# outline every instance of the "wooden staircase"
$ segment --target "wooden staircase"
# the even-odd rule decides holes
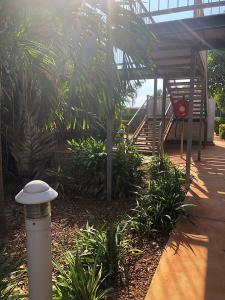
[[[161,120],[156,120],[155,127],[155,151],[152,149],[154,149],[153,134],[153,119],[151,118],[147,118],[147,116],[143,124],[143,125],[138,133],[136,133],[136,137],[134,138],[133,143],[141,153],[145,154],[149,154],[156,153],[159,151],[160,128],[160,126]]]

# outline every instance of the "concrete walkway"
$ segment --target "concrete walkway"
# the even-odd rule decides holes
[[[175,233],[170,238],[166,248],[162,256],[158,267],[154,276],[145,300],[225,300],[225,142],[215,138],[215,146],[208,146],[202,153],[202,162],[192,161],[192,173],[195,177],[188,196],[188,200],[197,205],[193,210],[193,215],[195,216],[194,225],[186,221],[182,221],[178,222]],[[180,164],[185,164],[178,155],[170,155],[173,161]]]

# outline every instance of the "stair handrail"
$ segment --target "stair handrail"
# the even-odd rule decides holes
[[[133,143],[134,143],[142,129],[146,122],[147,118],[147,114],[146,113],[143,119],[135,131],[131,139],[130,140],[131,145]]]
[[[169,120],[164,129],[164,131],[162,135],[162,141],[160,141],[161,147],[162,149],[162,145],[165,141],[170,130],[174,117],[173,111],[169,119]],[[170,102],[166,110],[165,115],[165,120],[170,111],[172,107],[172,103]],[[162,130],[162,120],[160,123],[160,130]]]
[[[147,107],[147,103],[148,97],[140,108],[139,106],[139,108],[128,123],[127,124],[128,127],[132,124],[135,119],[136,119],[137,115],[139,115],[140,111],[145,108],[146,105]]]

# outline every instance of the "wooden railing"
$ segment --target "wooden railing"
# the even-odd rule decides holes
[[[162,127],[163,123],[161,120],[160,125],[160,131],[164,131],[161,135],[160,145],[160,149],[163,149],[164,142],[165,142],[172,126],[174,118],[174,116],[171,101],[170,103],[166,110],[165,115],[165,126],[164,130]]]
[[[133,136],[135,132],[136,132],[144,118],[146,114],[147,108],[147,104],[149,100],[148,96],[146,100],[143,104],[137,111],[132,118],[128,123],[126,129],[126,130],[128,137],[129,141]]]

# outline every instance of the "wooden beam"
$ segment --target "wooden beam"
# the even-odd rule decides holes
[[[191,86],[191,90],[189,102],[189,111],[188,120],[187,137],[187,141],[186,160],[186,179],[185,184],[187,189],[189,188],[190,184],[191,167],[192,147],[192,133],[193,127],[192,129],[193,119],[193,110],[194,82],[195,75],[196,61],[196,53],[197,52],[193,51],[192,62],[191,67],[190,80]]]

